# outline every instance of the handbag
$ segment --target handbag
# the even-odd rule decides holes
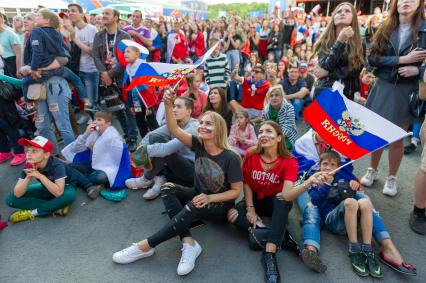
[[[409,103],[410,112],[415,118],[419,118],[424,116],[426,112],[426,101],[420,99],[418,90],[414,90],[410,95],[410,105]]]
[[[108,111],[114,112],[119,111],[125,109],[125,106],[123,102],[120,97],[121,93],[121,92],[117,85],[115,84],[110,85],[112,86],[101,86],[100,89],[100,94],[101,96],[105,101],[106,106]]]
[[[37,83],[29,85],[27,93],[27,98],[31,100],[45,100],[46,98],[46,83]]]

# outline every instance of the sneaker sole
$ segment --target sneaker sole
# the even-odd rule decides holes
[[[302,251],[301,256],[302,260],[306,266],[315,271],[319,273],[323,273],[327,270],[327,266],[320,261],[312,254],[316,252],[312,252],[314,251],[305,252],[305,251],[306,250]]]
[[[155,250],[153,250],[152,253],[144,255],[144,256],[133,259],[130,261],[128,261],[118,262],[114,260],[114,256],[113,258],[113,262],[117,264],[129,264],[139,260],[145,258],[152,256],[154,254]]]
[[[160,196],[158,195],[156,196],[148,196],[150,197],[143,196],[144,200],[145,200],[149,201],[154,200]]]
[[[380,257],[379,258],[380,262],[384,264],[388,267],[394,271],[404,275],[415,276],[417,276],[417,273],[410,273],[404,272],[396,268],[392,265],[384,260]]]

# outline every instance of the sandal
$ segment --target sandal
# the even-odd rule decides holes
[[[400,265],[385,257],[383,252],[380,252],[380,259],[382,262],[383,263],[393,270],[402,274],[414,276],[417,276],[416,267],[403,261]]]

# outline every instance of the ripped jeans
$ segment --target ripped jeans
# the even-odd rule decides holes
[[[162,187],[161,196],[170,220],[165,226],[156,233],[147,239],[149,246],[152,248],[176,236],[180,236],[181,239],[185,237],[191,237],[190,228],[193,221],[199,219],[203,219],[215,222],[226,222],[227,211],[234,205],[234,202],[218,203],[211,203],[202,208],[196,208],[191,201],[195,196],[199,194],[195,189],[171,183],[167,183]]]
[[[59,152],[56,138],[54,130],[55,129],[52,125],[52,117],[56,125],[59,130],[64,142],[64,146],[66,146],[75,140],[69,117],[69,110],[68,105],[71,99],[71,92],[66,80],[60,77],[55,76],[47,80],[46,96],[46,100],[37,100],[37,113],[35,119],[35,125],[40,135],[52,141],[55,147],[54,152],[55,154]]]
[[[292,207],[292,202],[284,200],[280,197],[274,196],[267,196],[259,200],[253,191],[253,204],[257,215],[261,216],[272,217],[272,222],[270,226],[270,231],[268,234],[268,238],[267,242],[275,244],[278,247],[280,247],[284,239],[285,233],[287,228],[288,220],[288,216],[290,211]],[[236,210],[238,211],[238,215],[234,223],[237,227],[247,230],[251,225],[247,219],[246,213],[247,213],[246,205],[244,201],[240,201],[236,206]]]

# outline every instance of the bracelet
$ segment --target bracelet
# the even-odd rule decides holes
[[[252,205],[250,206],[246,205],[247,210],[249,208],[254,208],[254,206]]]

